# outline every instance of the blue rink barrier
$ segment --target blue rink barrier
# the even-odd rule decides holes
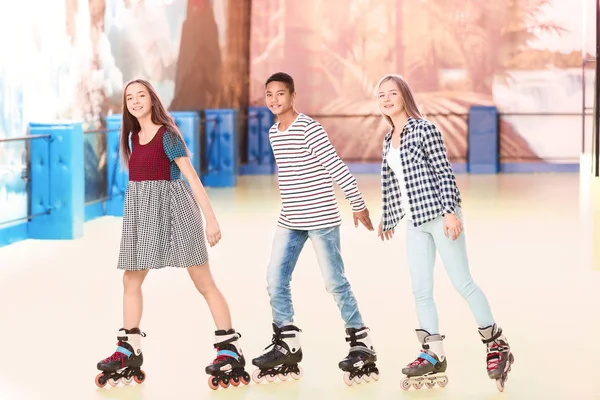
[[[240,167],[240,175],[267,175],[276,173],[276,165],[269,139],[269,131],[274,122],[274,114],[266,107],[261,107],[253,106],[248,108],[247,143],[247,163]]]
[[[471,106],[469,110],[468,121],[468,142],[467,165],[467,172],[473,174],[496,174],[500,172],[500,152],[499,129],[499,117],[497,108],[494,106]]]
[[[178,127],[186,145],[191,153],[191,162],[197,172],[201,171],[201,163],[202,159],[201,152],[200,121],[200,113],[192,111],[179,111],[170,113],[174,119]]]
[[[237,184],[238,164],[238,148],[237,144],[238,116],[237,110],[231,109],[206,109],[204,112],[204,134],[206,139],[205,143],[206,149],[205,153],[206,161],[206,168],[202,169],[201,179],[204,185],[208,187],[233,187]]]
[[[81,121],[70,123],[30,123],[30,135],[50,135],[49,144],[45,141],[31,141],[30,148],[30,179],[31,183],[30,202],[30,213],[35,216],[27,223],[27,237],[33,239],[73,239],[83,237],[85,182],[83,164],[83,129]]]

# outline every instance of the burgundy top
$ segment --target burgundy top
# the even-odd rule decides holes
[[[166,130],[166,127],[162,126],[157,132],[151,141],[146,144],[140,144],[138,132],[133,132],[131,136],[131,142],[132,150],[129,162],[129,181],[164,180],[171,180],[180,179],[180,171],[174,159],[178,157],[186,156],[186,150],[178,135],[172,134]]]

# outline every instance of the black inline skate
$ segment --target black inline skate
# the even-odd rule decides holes
[[[245,385],[249,384],[250,380],[249,374],[244,370],[245,364],[245,359],[238,341],[242,336],[233,329],[227,331],[223,330],[219,330],[215,332],[215,340],[214,347],[217,351],[217,355],[214,361],[205,368],[205,372],[209,375],[208,384],[211,389],[217,390],[219,386],[226,388],[230,385],[236,387],[241,383]]]
[[[273,324],[273,332],[272,343],[264,349],[272,348],[258,357],[252,360],[252,364],[259,368],[253,372],[252,376],[253,382],[260,383],[265,377],[268,382],[274,382],[278,376],[281,381],[286,381],[290,376],[294,379],[299,379],[302,375],[302,369],[298,364],[302,359],[302,351],[300,345],[299,335],[300,329],[293,325],[289,325],[278,328]]]
[[[479,328],[479,332],[482,342],[486,345],[487,351],[486,359],[488,376],[492,379],[495,379],[497,388],[500,392],[504,391],[505,382],[508,380],[508,375],[514,362],[514,356],[506,338],[502,333],[502,329],[495,324],[491,326],[483,328]]]
[[[421,389],[425,384],[428,388],[432,388],[437,384],[441,387],[445,387],[448,382],[448,378],[445,372],[447,368],[447,361],[444,354],[442,342],[445,336],[437,334],[433,335],[426,331],[418,328],[416,331],[418,339],[422,346],[421,352],[417,359],[402,369],[402,373],[407,376],[402,379],[400,385],[403,390],[409,390],[411,386],[417,389]]]
[[[121,328],[117,335],[118,342],[116,351],[109,357],[101,361],[97,364],[97,368],[102,372],[96,376],[96,385],[101,388],[105,386],[107,382],[114,387],[120,381],[124,384],[130,384],[132,380],[139,384],[145,380],[146,376],[145,372],[140,368],[143,363],[143,356],[141,348],[141,338],[146,336],[145,333],[140,332],[139,328],[134,328],[129,330]]]
[[[372,379],[376,381],[379,379],[379,372],[375,364],[377,358],[370,335],[370,330],[366,327],[358,329],[354,328],[346,329],[346,340],[350,345],[349,353],[346,358],[339,362],[339,367],[344,373],[343,380],[349,387],[355,383],[360,384],[363,380],[368,383]]]

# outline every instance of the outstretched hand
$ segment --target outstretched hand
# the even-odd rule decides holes
[[[360,221],[369,231],[373,231],[374,230],[369,216],[369,212],[367,208],[366,208],[361,211],[357,212],[354,212],[353,215],[355,227],[358,227],[358,222]]]

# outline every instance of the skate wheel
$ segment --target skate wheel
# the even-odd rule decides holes
[[[217,377],[211,376],[208,379],[208,386],[213,390],[217,390],[219,386],[219,380]]]
[[[362,377],[358,375],[355,375],[353,379],[356,384],[361,384],[363,381]]]
[[[449,377],[445,376],[436,382],[441,387],[445,387],[448,383],[448,378]]]
[[[419,382],[417,382],[413,383],[413,386],[416,390],[420,390],[423,386],[424,383],[421,381]]]
[[[267,374],[265,377],[265,378],[267,381],[268,382],[273,382],[277,379],[277,375]]]
[[[280,373],[278,376],[278,378],[282,381],[287,381],[289,378],[289,374],[287,373]]]
[[[223,379],[219,381],[219,385],[223,388],[228,388],[230,384],[229,379],[227,378],[223,378]]]
[[[108,382],[110,386],[115,387],[117,386],[119,381],[112,378],[111,377],[108,381]]]
[[[249,374],[245,372],[243,376],[240,377],[241,382],[245,385],[248,385],[250,382],[251,378]]]
[[[371,380],[371,376],[370,374],[366,374],[362,376],[363,381],[367,383],[369,383]]]
[[[400,383],[401,389],[407,391],[410,389],[411,385],[408,378],[403,378]]]
[[[496,383],[497,389],[501,392],[505,391],[504,390],[504,381],[500,378],[498,379],[496,379]]]
[[[146,375],[144,371],[142,370],[140,370],[136,376],[135,374],[133,378],[136,383],[140,384],[145,381],[146,377]]]
[[[264,377],[262,375],[259,379],[260,372],[261,373],[260,369],[256,369],[252,374],[252,380],[256,383],[261,383]]]
[[[123,377],[120,380],[122,384],[127,385],[131,384],[131,383],[133,379],[132,377],[127,378]]]
[[[427,382],[424,384],[428,387],[427,388],[431,389],[435,387],[436,383],[434,382]]]
[[[239,386],[240,384],[240,378],[236,376],[235,376],[230,379],[230,384],[235,387]]]
[[[292,373],[290,374],[293,379],[298,380],[302,377],[303,373],[303,370],[301,366],[299,364],[298,367],[298,373],[294,372],[290,372]]]
[[[106,384],[106,380],[103,373],[100,373],[96,376],[95,381],[96,384],[99,388],[103,388]]]
[[[371,379],[375,380],[373,381],[378,381],[379,379],[379,374],[378,372],[374,372],[370,374]]]
[[[343,376],[344,383],[348,386],[352,386],[354,382],[354,380],[350,378],[350,372],[346,371]]]

